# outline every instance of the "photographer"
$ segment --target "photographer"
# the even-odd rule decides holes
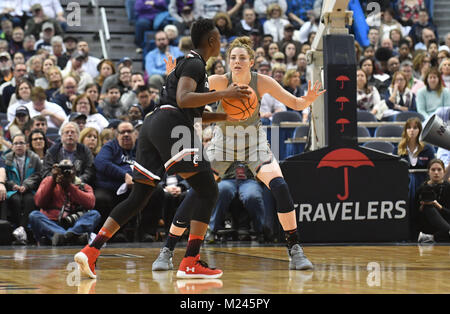
[[[75,175],[75,168],[70,160],[66,159],[57,164],[54,164],[51,171],[51,175],[43,179],[35,196],[35,202],[41,211],[34,211],[30,214],[29,219],[30,225],[36,240],[40,242],[44,239],[51,239],[52,245],[77,244],[83,245],[88,243],[89,235],[94,229],[100,220],[100,215],[98,211],[92,209],[95,203],[95,198],[92,187],[87,184],[82,183]]]
[[[445,168],[444,163],[439,159],[433,159],[428,165],[428,170],[429,180],[425,181],[419,188],[416,195],[416,203],[419,232],[418,243],[447,242],[450,240],[450,183],[444,180]]]

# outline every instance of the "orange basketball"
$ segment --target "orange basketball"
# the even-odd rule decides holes
[[[240,98],[226,98],[222,99],[222,105],[226,113],[230,116],[235,119],[241,120],[245,120],[252,116],[254,112],[258,106],[258,99],[256,94],[254,90],[248,85],[248,89],[251,93],[248,98],[238,99]]]

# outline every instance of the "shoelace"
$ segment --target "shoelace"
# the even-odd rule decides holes
[[[205,261],[199,260],[196,262],[202,266],[202,267],[207,268],[214,270],[216,268],[213,268],[209,267],[207,263]]]

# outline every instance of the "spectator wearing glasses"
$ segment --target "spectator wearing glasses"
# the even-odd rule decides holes
[[[54,144],[47,152],[44,159],[43,173],[43,177],[50,176],[52,172],[52,168],[54,164],[59,164],[63,159],[67,159],[71,161],[75,168],[75,174],[79,181],[88,184],[92,184],[95,178],[95,171],[93,163],[93,156],[89,148],[78,142],[80,132],[78,125],[74,122],[68,122],[61,127],[61,141]]]
[[[30,150],[37,154],[40,158],[41,164],[43,164],[44,158],[46,153],[49,146],[45,133],[41,130],[37,129],[33,129],[28,137],[28,142]]]

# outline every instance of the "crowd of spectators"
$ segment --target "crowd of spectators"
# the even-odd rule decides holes
[[[200,17],[213,19],[221,34],[222,41],[221,56],[209,59],[206,66],[208,74],[222,74],[228,70],[225,52],[229,43],[237,36],[250,36],[256,53],[254,71],[271,76],[288,91],[298,97],[303,96],[307,82],[307,56],[317,31],[322,1],[250,0],[152,0],[124,0],[130,23],[135,25],[135,41],[137,52],[142,52],[143,68],[138,70],[132,59],[125,56],[116,62],[91,54],[88,42],[68,34],[64,11],[58,0],[5,1],[0,2],[0,112],[2,125],[0,171],[1,217],[13,225],[15,244],[78,244],[88,242],[90,232],[96,232],[114,206],[128,195],[133,187],[131,175],[138,133],[143,120],[158,104],[166,73],[165,59],[183,57],[192,47],[189,31],[190,24]],[[400,111],[413,111],[422,114],[421,124],[436,111],[446,121],[450,115],[450,34],[440,38],[422,0],[400,1],[383,9],[380,27],[376,26],[372,16],[367,18],[369,46],[363,47],[355,40],[357,71],[357,110],[371,111],[380,121],[392,122]],[[267,196],[267,190],[238,163],[229,169],[228,178],[219,184],[220,196],[211,221],[208,242],[214,242],[220,229],[230,225],[230,208],[238,202],[247,216],[240,214],[234,225],[241,229],[250,230],[262,241],[273,240],[277,232],[273,222],[268,220],[276,212]],[[165,177],[146,209],[114,236],[113,241],[157,241],[168,227],[176,209],[189,187],[179,176]],[[291,110],[268,94],[262,96],[260,113],[262,124],[270,125],[275,112]],[[417,155],[424,150],[420,143],[414,145],[404,130],[405,142],[397,151],[415,168],[418,159],[421,167],[427,167]],[[450,153],[441,149],[436,153],[448,169]],[[210,127],[204,126],[203,139],[206,146],[212,135]],[[309,109],[298,113],[301,122],[309,122]],[[435,157],[435,150],[426,148],[430,160]],[[242,239],[249,239],[249,233],[245,233]],[[414,186],[419,187],[423,179]]]

